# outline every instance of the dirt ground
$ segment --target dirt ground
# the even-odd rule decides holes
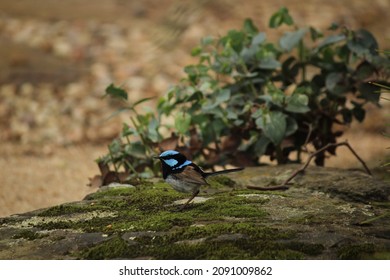
[[[354,28],[363,27],[374,33],[383,48],[390,48],[390,20],[388,14],[390,3],[385,0],[331,0],[327,1],[309,0],[304,2],[295,0],[261,1],[252,0],[239,3],[233,0],[197,1],[154,0],[136,1],[112,0],[99,0],[91,2],[79,0],[60,1],[42,0],[33,1],[29,0],[10,1],[0,0],[0,179],[0,217],[66,202],[82,199],[87,193],[96,191],[86,186],[87,180],[98,172],[94,159],[106,152],[106,145],[120,130],[123,118],[105,120],[116,107],[101,98],[107,85],[113,82],[123,85],[129,91],[131,101],[146,96],[162,95],[169,85],[178,82],[182,74],[182,67],[191,62],[190,51],[204,35],[221,35],[227,30],[240,27],[244,18],[250,17],[263,29],[267,30],[267,22],[271,14],[282,6],[288,7],[298,25],[312,25],[324,31],[332,22],[338,22]],[[364,125],[355,124],[342,139],[347,139],[360,155],[372,167],[380,166],[389,156],[389,140],[381,134],[389,120],[388,104],[384,103],[384,110],[371,109]],[[340,147],[338,157],[329,160],[326,165],[345,168],[360,166],[348,151]]]

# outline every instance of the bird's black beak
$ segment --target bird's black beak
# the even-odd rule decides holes
[[[151,158],[156,159],[160,159],[160,157],[158,156],[154,156]]]

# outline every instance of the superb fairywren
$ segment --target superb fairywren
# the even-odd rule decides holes
[[[230,169],[214,172],[205,172],[197,165],[191,161],[187,159],[184,155],[176,151],[172,150],[168,150],[163,152],[156,158],[160,159],[162,166],[162,171],[164,180],[169,184],[177,191],[187,193],[192,193],[192,195],[187,202],[183,205],[181,209],[184,209],[198,194],[202,185],[208,185],[206,178],[210,176],[239,171],[243,170],[243,168]]]

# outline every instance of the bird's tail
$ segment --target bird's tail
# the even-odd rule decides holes
[[[229,169],[213,172],[205,172],[204,175],[206,177],[214,176],[223,174],[228,173],[241,171],[245,168],[235,168],[233,169]]]

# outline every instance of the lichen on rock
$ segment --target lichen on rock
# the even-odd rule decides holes
[[[390,259],[390,221],[389,206],[390,184],[357,171],[311,167],[304,174],[297,177],[287,191],[257,191],[246,189],[247,185],[269,186],[285,179],[285,175],[291,173],[297,165],[248,168],[242,172],[211,182],[211,186],[201,192],[201,199],[182,211],[178,211],[177,201],[187,198],[185,194],[177,193],[162,181],[147,181],[134,187],[108,188],[89,195],[82,201],[60,205],[0,219],[0,259]]]

